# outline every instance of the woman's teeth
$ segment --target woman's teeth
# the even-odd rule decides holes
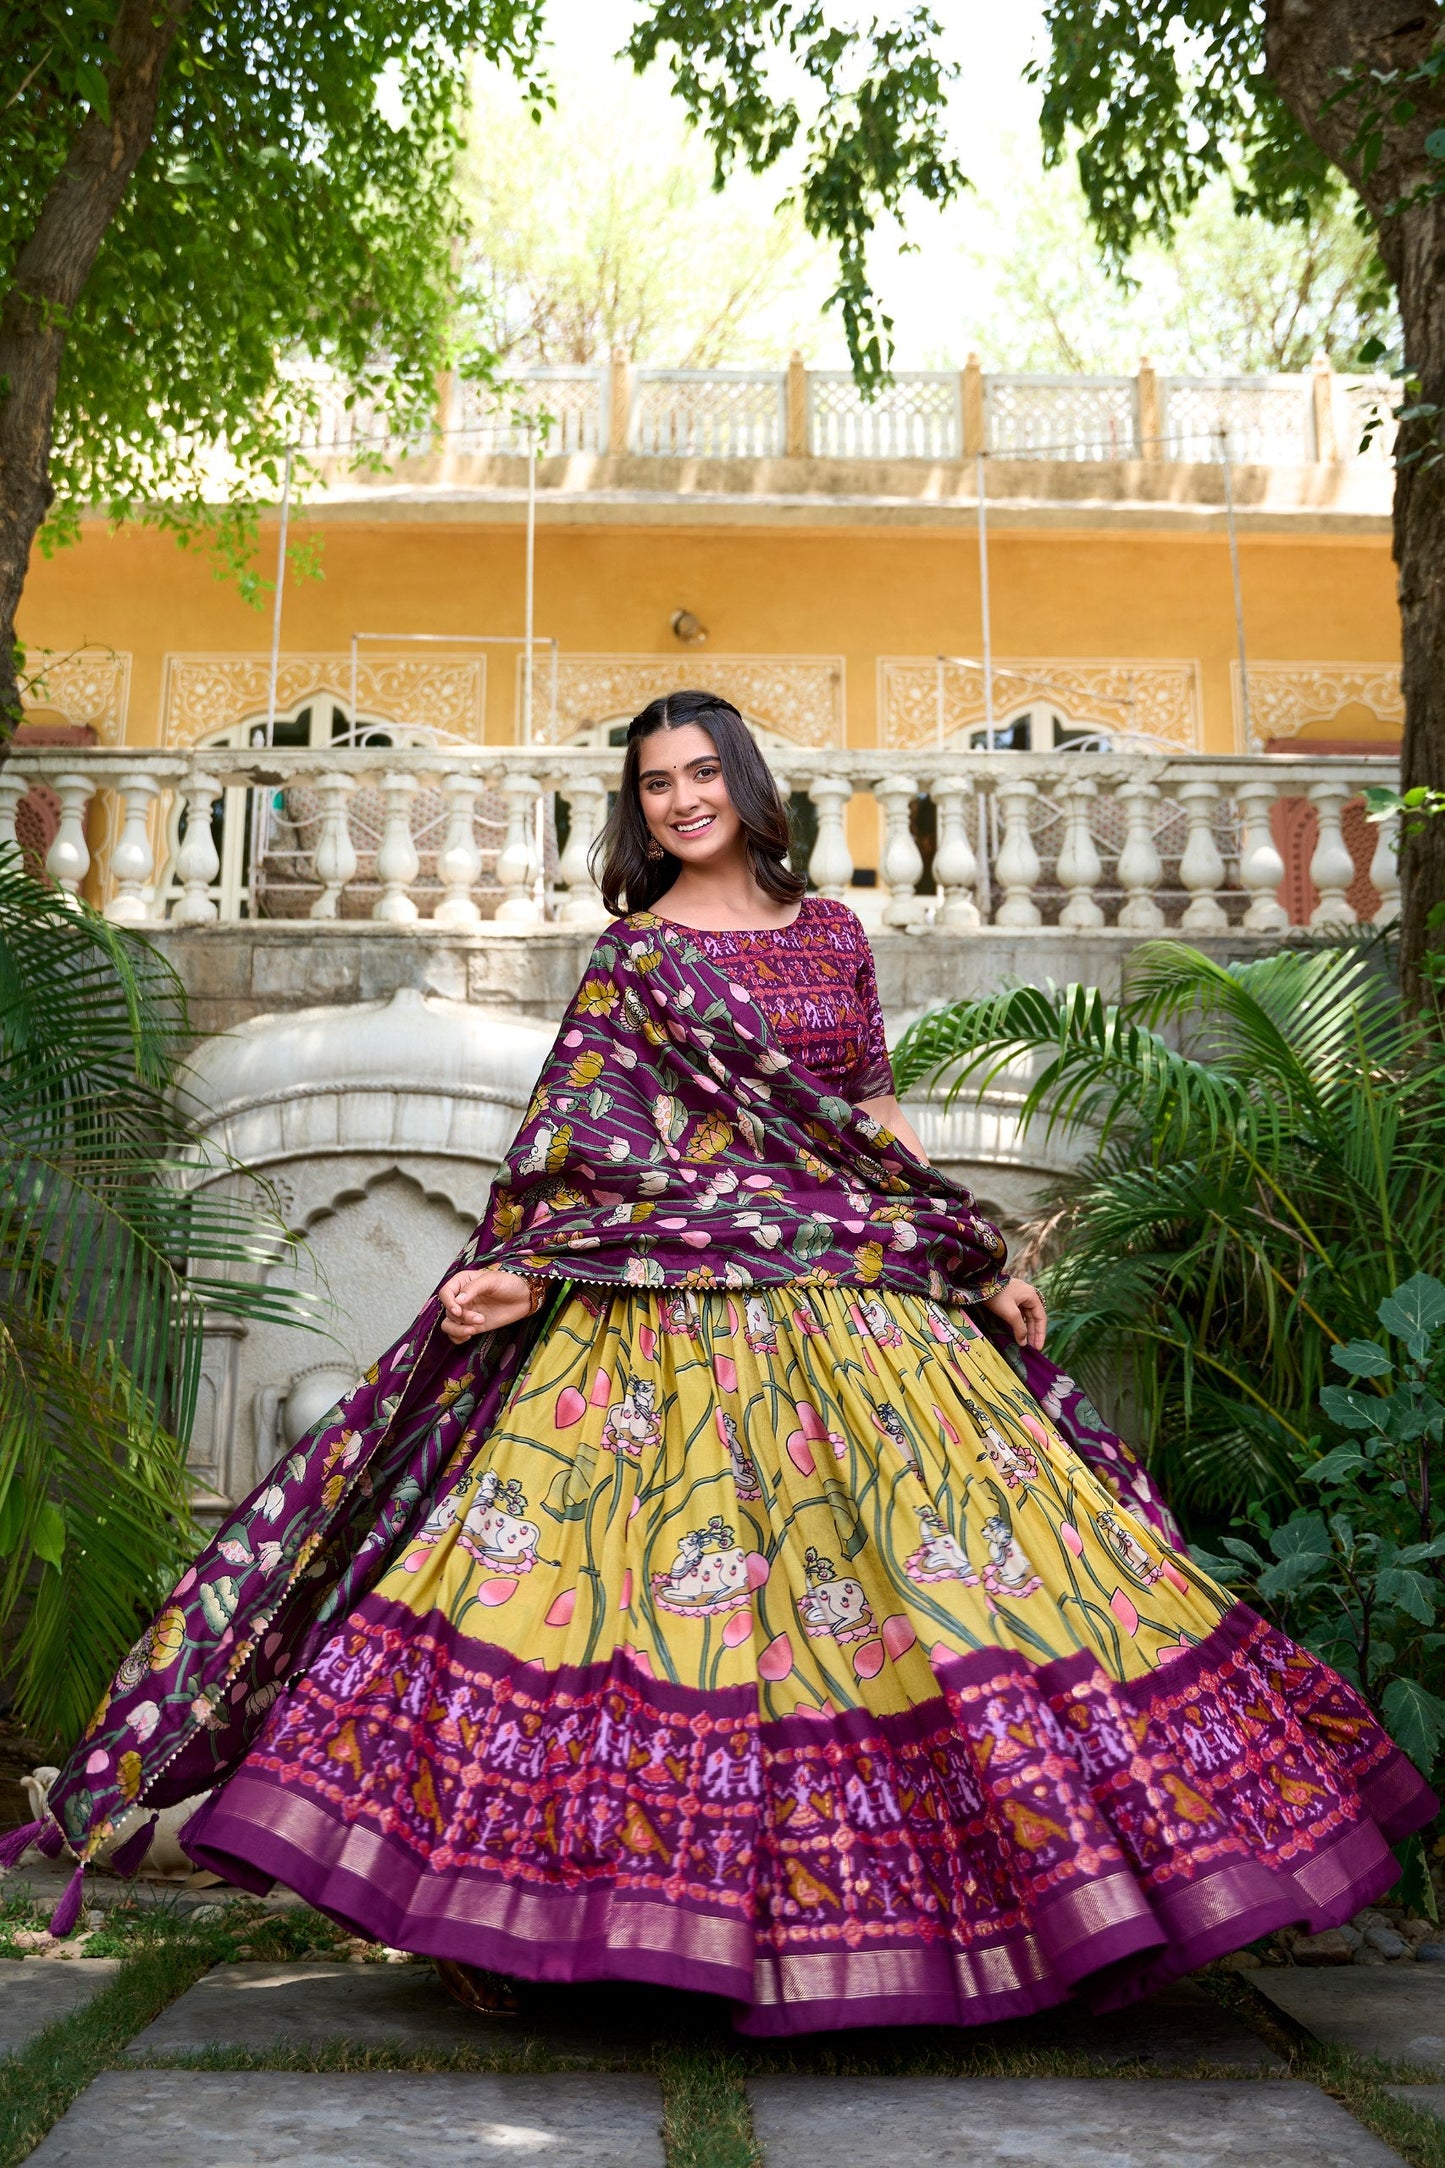
[[[702,833],[714,823],[715,816],[706,816],[690,822],[674,824],[674,832],[683,836],[692,836]]]

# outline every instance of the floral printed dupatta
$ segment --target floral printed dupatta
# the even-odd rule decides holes
[[[479,1261],[558,1282],[725,1291],[802,1282],[871,1285],[937,1301],[976,1305],[1005,1283],[1005,1244],[965,1191],[779,1050],[753,997],[707,960],[685,931],[643,913],[611,926],[600,939],[473,1238],[447,1274]],[[441,1334],[435,1294],[406,1334],[229,1517],[131,1653],[49,1797],[59,1827],[33,1825],[0,1845],[0,1861],[32,1837],[59,1850],[62,1834],[85,1860],[136,1808],[160,1808],[224,1780],[245,1756],[271,1704],[408,1541],[490,1431],[550,1311],[457,1348]],[[1008,1344],[1012,1360],[1065,1437],[1133,1510],[1173,1537],[1169,1512],[1130,1453],[1046,1357]],[[114,1855],[121,1871],[135,1871],[149,1842],[149,1820]],[[57,1913],[56,1932],[79,1903],[78,1884]]]

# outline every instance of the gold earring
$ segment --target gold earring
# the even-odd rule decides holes
[[[647,845],[646,856],[651,861],[660,861],[664,855],[663,848],[655,839],[651,839]]]

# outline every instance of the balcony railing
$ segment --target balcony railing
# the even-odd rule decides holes
[[[851,899],[886,930],[926,936],[981,930],[1207,934],[1392,920],[1399,887],[1390,823],[1368,828],[1359,809],[1362,785],[1396,780],[1392,759],[1174,756],[1080,746],[1037,755],[942,747],[913,752],[813,751],[769,755],[795,819],[795,856],[821,894]],[[32,868],[126,924],[198,926],[271,919],[469,928],[484,921],[519,929],[602,923],[604,912],[587,863],[619,771],[615,749],[487,748],[439,740],[435,744],[333,749],[22,749],[0,771],[0,841],[18,840]],[[876,898],[856,885],[847,814],[855,795],[876,807]]]
[[[1131,376],[1090,377],[985,373],[974,360],[961,370],[902,372],[867,399],[847,373],[807,370],[796,355],[785,371],[683,370],[635,367],[619,353],[605,366],[523,369],[497,387],[456,379],[444,384],[433,433],[396,434],[374,395],[349,405],[346,386],[331,378],[295,376],[308,385],[317,409],[298,423],[304,449],[329,462],[367,455],[385,462],[442,448],[463,458],[527,453],[534,423],[540,451],[550,455],[624,453],[638,458],[958,461],[973,458],[1084,461],[1216,461],[1293,465],[1387,457],[1399,387],[1386,378],[1337,375],[1321,360],[1310,372],[1256,377],[1160,376],[1146,362]]]

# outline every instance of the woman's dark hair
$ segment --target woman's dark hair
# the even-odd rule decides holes
[[[749,869],[760,887],[776,901],[795,902],[805,893],[806,879],[786,863],[790,842],[788,817],[777,785],[740,713],[722,697],[700,690],[682,690],[649,703],[629,724],[619,792],[590,857],[606,908],[611,914],[649,909],[675,882],[681,866],[672,853],[649,857],[650,833],[640,802],[640,772],[643,744],[657,732],[696,724],[710,736],[718,753],[730,802],[742,823]]]

